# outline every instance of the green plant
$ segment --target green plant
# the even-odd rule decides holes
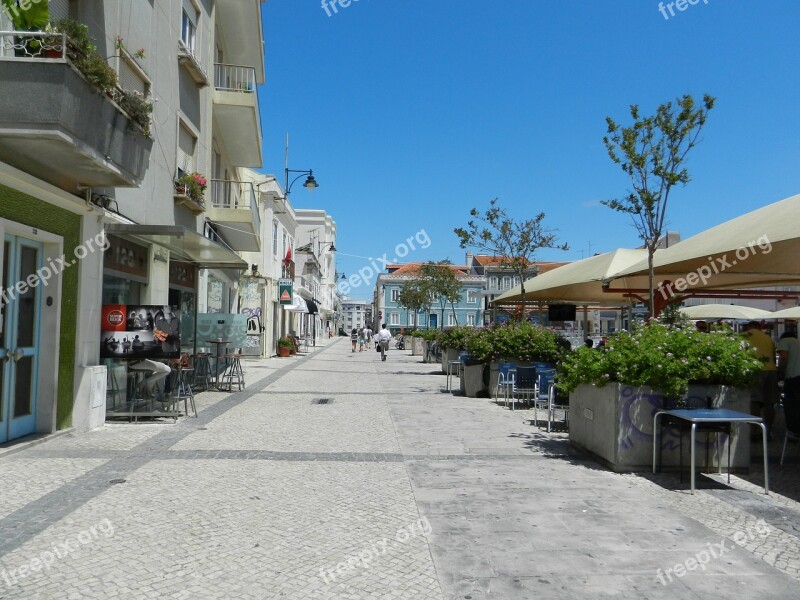
[[[434,329],[424,329],[420,330],[417,330],[414,335],[423,339],[427,341],[433,341],[437,339],[438,335],[438,330]]]
[[[207,186],[207,179],[199,173],[195,172],[193,173],[185,173],[175,180],[176,188],[184,188],[188,196],[195,200],[202,200]]]
[[[152,101],[147,99],[138,91],[133,91],[121,90],[114,95],[117,103],[128,115],[131,121],[139,126],[142,132],[146,137],[150,137],[151,116],[153,109],[153,105]]]
[[[610,382],[618,382],[636,386],[649,386],[660,390],[668,397],[680,399],[687,394],[689,383],[699,383],[745,387],[750,386],[761,369],[761,364],[744,339],[734,334],[729,328],[709,333],[702,333],[689,328],[669,327],[655,320],[630,332],[622,332],[610,339],[606,350],[602,351],[581,347],[564,358],[558,366],[558,387],[565,392],[573,391],[581,382],[602,386]]]
[[[45,0],[31,0],[25,4],[25,7],[17,4],[16,0],[0,0],[0,2],[4,8],[16,31],[43,31],[49,22],[49,3]]]
[[[438,342],[443,349],[465,350],[468,341],[470,337],[476,330],[470,326],[457,326],[441,331],[438,337]]]
[[[487,362],[504,358],[513,359],[525,362],[557,362],[561,354],[562,343],[558,335],[550,329],[525,321],[496,325],[482,330],[480,335],[470,337],[467,343],[467,349],[471,355]]]
[[[282,348],[291,349],[293,346],[293,342],[290,338],[286,337],[280,337],[277,342],[277,346],[278,348]]]

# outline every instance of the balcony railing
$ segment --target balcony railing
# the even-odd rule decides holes
[[[67,35],[62,33],[38,32],[6,31],[0,31],[0,60],[30,60],[53,59],[66,60]]]
[[[215,89],[228,92],[252,93],[256,93],[256,78],[255,69],[252,67],[222,64],[217,63],[215,66]]]
[[[214,208],[238,209],[257,208],[255,197],[254,185],[250,182],[243,182],[232,180],[227,180],[211,179],[211,203]]]

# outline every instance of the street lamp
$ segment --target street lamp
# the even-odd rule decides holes
[[[330,252],[336,252],[337,250],[334,244],[334,242],[317,242],[318,246],[318,253],[322,254],[322,246],[326,245],[330,246],[329,247]]]
[[[313,175],[313,170],[292,170],[287,167],[285,170],[285,194],[288,198],[292,187],[297,180],[303,177],[303,175],[308,175],[303,185],[305,187],[311,192],[319,186]],[[293,179],[291,183],[289,181],[290,173],[299,173],[299,175]]]

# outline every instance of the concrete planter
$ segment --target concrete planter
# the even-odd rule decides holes
[[[599,388],[584,383],[570,394],[570,415],[569,436],[572,443],[590,452],[615,471],[643,471],[652,469],[653,443],[653,417],[664,405],[664,397],[656,390],[615,383]],[[712,406],[749,413],[750,391],[721,386],[691,385],[688,398],[702,404],[708,397],[712,398]],[[718,448],[715,434],[710,435],[708,449],[708,465],[706,465],[706,434],[697,434],[696,458],[698,467],[716,468],[721,457],[723,468],[727,467],[727,447],[722,436]],[[743,427],[738,434],[735,428],[731,443],[731,468],[747,470],[750,464],[750,431]],[[661,435],[662,467],[678,467],[680,435],[678,428],[664,426]],[[683,468],[689,465],[689,434],[684,436]]]
[[[482,363],[475,365],[466,365],[463,370],[463,375],[460,379],[460,389],[463,394],[468,397],[481,397],[487,393],[487,388],[484,382],[484,371],[487,365]]]
[[[424,354],[425,340],[419,337],[411,337],[411,356],[421,356]]]
[[[459,350],[455,349],[447,349],[442,351],[442,355],[441,364],[442,373],[447,373],[448,369],[448,365],[449,361],[454,361],[459,359]]]

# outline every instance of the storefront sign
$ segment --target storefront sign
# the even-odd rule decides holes
[[[107,237],[109,245],[108,249],[104,252],[104,268],[146,278],[147,276],[147,263],[148,249],[145,247],[109,234]]]
[[[194,290],[196,285],[195,274],[196,276],[196,267],[190,263],[175,261],[170,261],[169,266],[169,275],[170,285]]]
[[[291,305],[293,302],[293,283],[291,279],[279,279],[279,304],[284,305]]]

